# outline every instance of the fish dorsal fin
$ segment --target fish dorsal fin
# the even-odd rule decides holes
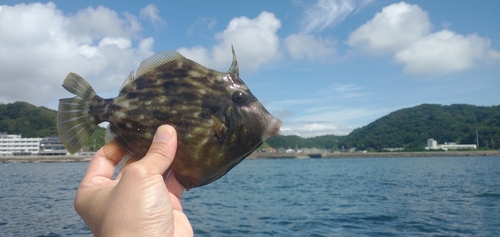
[[[162,52],[154,55],[148,58],[141,62],[140,66],[137,71],[135,79],[136,78],[138,78],[147,73],[152,71],[158,67],[163,65],[180,59],[184,59],[185,57],[179,53],[174,51],[165,51],[167,52]]]
[[[133,70],[125,80],[123,83],[120,88],[120,91],[126,86],[135,80],[134,75],[134,73]]]

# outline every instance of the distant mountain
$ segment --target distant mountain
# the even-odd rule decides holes
[[[493,106],[489,107],[460,104],[445,106],[434,104],[423,104],[415,107],[403,109],[393,112],[361,128],[356,129],[347,136],[340,144],[349,147],[355,147],[359,149],[371,149],[378,150],[389,147],[403,147],[407,149],[423,149],[426,145],[427,139],[432,138],[438,141],[438,143],[453,142],[460,144],[476,144],[476,129],[478,132],[479,142],[479,146],[489,148],[496,147],[500,147],[500,106]]]
[[[269,139],[266,144],[275,148],[300,148],[341,149],[342,145],[346,149],[355,147],[359,150],[380,150],[384,148],[401,147],[414,150],[423,149],[426,145],[426,140],[433,137],[438,143],[453,142],[464,144],[476,144],[476,129],[479,136],[479,147],[484,148],[500,148],[500,105],[491,107],[457,104],[446,106],[434,104],[423,104],[418,106],[403,109],[390,113],[363,127],[356,129],[347,136],[326,135],[310,138],[303,138],[295,135],[274,137]],[[5,132],[9,134],[20,134],[24,137],[42,137],[57,136],[56,121],[57,111],[42,107],[37,107],[25,102],[17,102],[6,104],[0,104],[0,132]],[[95,147],[100,148],[104,143],[104,137],[105,129],[98,127],[87,143],[88,147],[92,149],[95,141]]]
[[[16,103],[4,104],[0,104],[0,132],[6,132],[10,134],[20,134],[24,137],[44,137],[57,136],[56,121],[57,112],[53,110],[43,107],[37,107],[25,102],[14,102]]]
[[[16,103],[0,104],[0,132],[11,134],[21,134],[24,138],[35,137],[45,137],[58,136],[57,132],[56,123],[57,111],[52,110],[45,107],[38,107],[25,102],[14,102]],[[100,148],[104,143],[104,137],[105,129],[98,127],[87,143],[87,146],[92,149],[94,146],[94,138],[95,140],[95,147]]]
[[[438,141],[438,143],[451,142],[466,144],[476,144],[476,130],[478,131],[480,148],[500,148],[500,106],[493,106],[489,107],[460,104],[445,106],[434,104],[423,104],[418,106],[399,110],[382,117],[363,127],[356,129],[347,136],[323,136],[305,139],[297,136],[280,136],[269,139],[267,143],[276,148],[282,148],[309,147],[340,149],[343,145],[346,149],[355,147],[359,150],[379,150],[386,148],[402,147],[406,149],[416,150],[423,149],[426,145],[427,139],[432,138]]]

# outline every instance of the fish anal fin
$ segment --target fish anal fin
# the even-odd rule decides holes
[[[112,124],[109,124],[106,129],[105,138],[106,145],[104,147],[104,151],[106,158],[112,161],[117,168],[121,169],[130,163],[140,159],[140,158],[136,157],[135,154],[126,148],[126,143],[113,132],[114,128]]]
[[[103,148],[106,159],[110,160],[113,164],[115,166],[119,164],[126,153],[127,155],[128,150],[124,149],[124,147],[115,140],[109,141],[111,142],[106,143],[104,147]]]
[[[110,124],[108,124],[107,128],[106,126],[105,137],[105,143],[108,143],[112,141],[116,138],[116,136],[113,132],[112,129],[112,125]]]
[[[108,159],[113,165],[119,169],[122,169],[127,165],[140,159],[140,158],[136,157],[134,153],[133,153],[120,143],[119,139],[114,139],[106,144],[103,148],[106,159]]]

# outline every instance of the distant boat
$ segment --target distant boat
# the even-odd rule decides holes
[[[321,153],[312,153],[307,155],[310,157],[311,158],[322,158]]]

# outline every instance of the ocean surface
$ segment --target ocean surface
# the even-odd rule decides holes
[[[193,189],[184,193],[183,204],[185,211],[193,226],[196,236],[500,236],[500,157],[458,157],[454,158],[360,158],[326,159],[273,159],[259,160],[247,159],[218,181],[207,186]],[[92,236],[89,230],[73,209],[73,200],[78,185],[89,163],[0,163],[0,236]]]

